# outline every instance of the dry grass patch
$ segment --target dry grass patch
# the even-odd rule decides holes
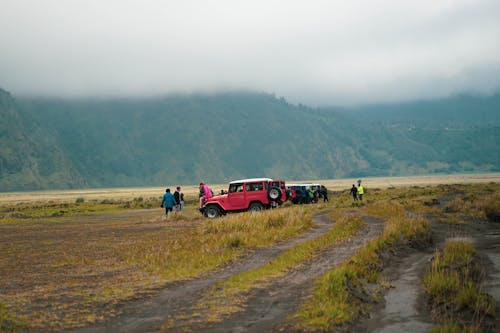
[[[62,330],[94,323],[117,314],[118,305],[129,300],[151,294],[170,281],[190,278],[223,265],[243,254],[249,248],[269,245],[294,236],[310,228],[312,224],[308,215],[299,209],[265,211],[261,214],[237,214],[211,221],[204,220],[193,205],[168,221],[160,221],[161,211],[144,211],[130,216],[128,212],[64,218],[60,218],[57,223],[36,223],[14,222],[0,225],[0,277],[1,303],[23,323],[29,328],[43,331]]]
[[[493,222],[500,222],[500,184],[490,183],[492,184],[486,184],[470,186],[454,186],[455,193],[451,199],[446,193],[443,197],[444,199],[441,205],[441,210],[434,213],[442,223],[455,224],[464,224],[473,222],[479,220],[489,220]]]
[[[52,202],[54,201],[10,204],[0,206],[0,224],[6,223],[27,222],[38,222],[42,220],[45,222],[57,222],[64,218],[86,215],[95,215],[121,211],[128,209],[147,209],[160,207],[160,199],[154,197],[145,199],[141,197],[137,197],[130,200],[118,200],[110,199],[86,201],[84,198],[78,198],[72,202]]]
[[[484,220],[490,219],[491,220],[497,221],[500,216],[500,191],[488,191],[477,193],[469,193],[461,197],[456,198],[450,202],[446,204],[444,210],[448,213],[454,213],[468,218]]]
[[[266,264],[255,269],[238,274],[216,285],[200,300],[199,304],[194,306],[195,314],[187,317],[192,323],[197,321],[202,322],[216,322],[220,321],[225,317],[236,312],[240,311],[244,308],[246,299],[250,291],[259,288],[264,288],[286,274],[292,269],[296,269],[319,254],[326,249],[342,242],[353,236],[362,228],[366,225],[360,218],[359,215],[349,215],[344,217],[335,223],[327,233],[315,239],[300,243],[285,251],[275,259]],[[301,210],[307,211],[310,209],[306,205]],[[165,329],[169,327],[167,322]]]

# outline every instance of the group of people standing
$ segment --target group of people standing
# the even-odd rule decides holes
[[[321,197],[325,203],[328,201],[328,190],[324,185],[307,188],[305,186],[295,187],[295,186],[289,189],[287,194],[293,203],[317,203]],[[168,218],[169,214],[174,211],[177,214],[184,209],[184,195],[181,191],[181,187],[177,185],[176,190],[172,195],[170,188],[167,188],[161,202],[161,207],[165,207],[165,217]],[[213,192],[208,185],[204,183],[199,183],[199,207],[202,208],[206,200],[210,198],[214,195]],[[359,202],[363,204],[363,196],[365,192],[360,180],[358,180],[358,187],[354,183],[350,191],[355,203]]]
[[[323,185],[291,185],[287,191],[287,198],[295,204],[301,204],[318,203],[321,198],[323,199],[323,203],[329,201],[328,196],[328,192],[327,188]]]
[[[177,185],[176,190],[172,195],[170,188],[167,188],[165,193],[162,198],[161,207],[165,207],[165,217],[168,218],[170,212],[175,211],[175,215],[184,209],[184,195],[181,191],[181,187]]]
[[[357,188],[355,184],[352,184],[350,191],[353,197],[353,202],[359,202],[363,203],[363,196],[365,191],[364,190],[363,186],[361,185],[361,181],[358,181],[358,184]]]
[[[176,214],[180,212],[184,209],[184,195],[181,191],[181,187],[177,185],[176,190],[172,195],[170,188],[167,188],[162,198],[161,205],[162,208],[165,208],[165,217],[168,219],[169,213],[173,212]],[[206,201],[214,195],[213,192],[208,185],[204,183],[200,183],[199,188],[200,192],[199,197],[199,204],[201,209]]]

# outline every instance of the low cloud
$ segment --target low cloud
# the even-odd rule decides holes
[[[174,1],[149,0],[145,1],[47,0],[3,0],[0,15],[0,87],[21,95],[83,96],[94,95],[145,95],[198,91],[215,91],[229,89],[249,89],[270,92],[294,102],[315,105],[361,103],[435,97],[466,91],[490,93],[498,90],[500,85],[500,2],[495,0],[429,1],[410,2],[393,0],[383,1],[244,1],[240,0]]]

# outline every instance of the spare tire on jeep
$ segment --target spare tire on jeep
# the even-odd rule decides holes
[[[272,201],[280,201],[282,194],[282,192],[280,188],[274,186],[268,189],[268,198]]]

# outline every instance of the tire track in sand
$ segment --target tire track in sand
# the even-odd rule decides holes
[[[310,231],[294,239],[268,247],[256,249],[231,264],[227,265],[223,268],[190,280],[169,283],[154,296],[149,298],[132,301],[122,306],[120,315],[103,322],[87,327],[70,330],[66,332],[81,333],[124,332],[152,332],[160,330],[160,326],[180,312],[184,311],[197,302],[209,288],[220,281],[226,280],[231,276],[261,266],[274,259],[284,251],[302,242],[319,237],[328,231],[333,223],[327,218],[326,213],[316,215],[313,219],[316,226]],[[185,332],[186,327],[178,329]]]
[[[383,223],[370,217],[362,217],[368,226],[360,231],[348,240],[325,251],[318,257],[310,261],[298,269],[291,272],[280,280],[273,283],[270,287],[254,290],[248,299],[245,311],[237,313],[223,321],[210,326],[202,327],[189,327],[189,330],[206,333],[239,332],[257,333],[278,331],[280,324],[285,323],[288,315],[295,313],[304,300],[313,293],[313,283],[316,278],[338,266],[351,256],[366,243],[380,235],[383,230]],[[318,222],[328,218],[324,215],[319,215],[314,219]],[[182,332],[187,327],[181,327],[168,332]]]

